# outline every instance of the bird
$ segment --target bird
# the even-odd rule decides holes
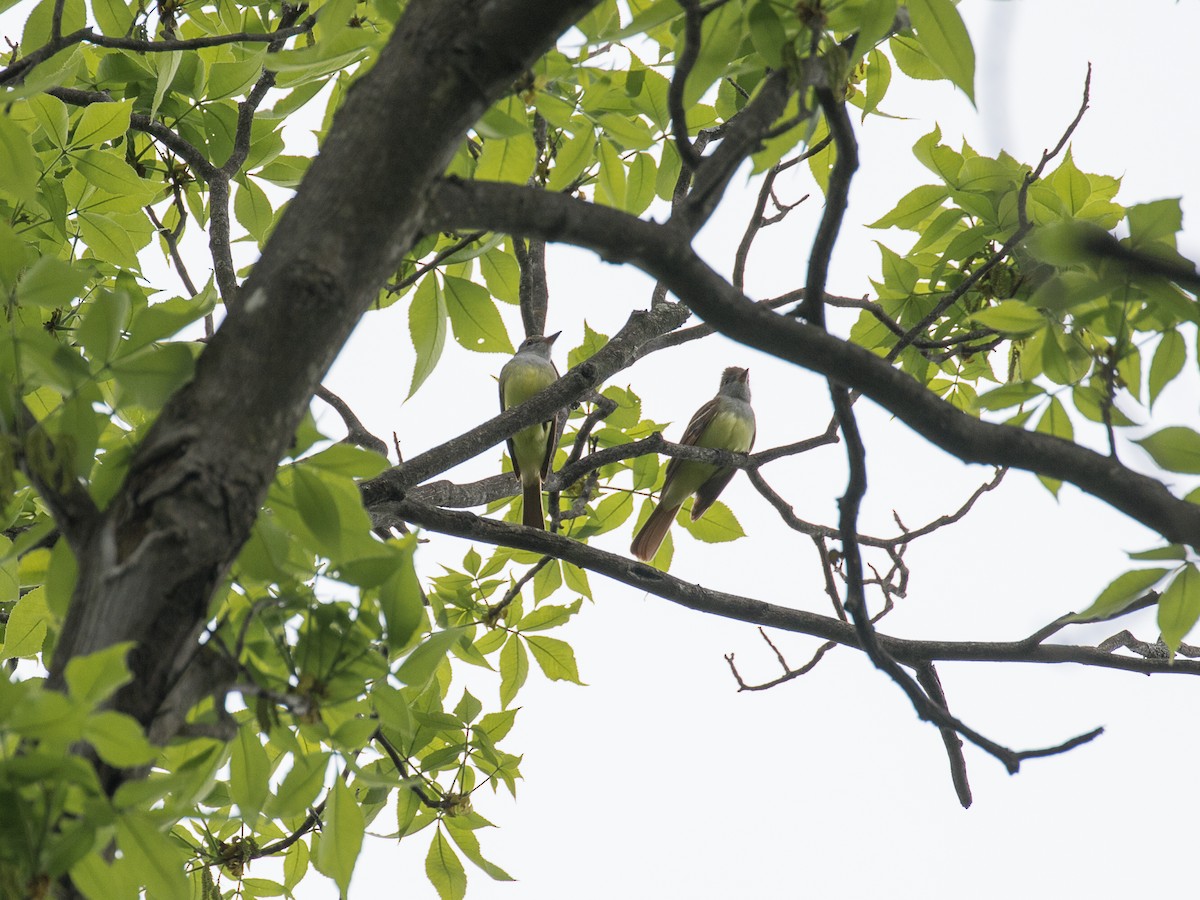
[[[559,412],[552,418],[521,429],[506,441],[513,467],[521,482],[523,501],[522,523],[529,527],[545,530],[541,492],[543,483],[548,477],[561,430]],[[551,348],[561,331],[548,336],[533,335],[526,338],[500,372],[499,381],[500,402],[502,411],[519,405],[555,382],[560,377],[551,357]]]
[[[732,478],[736,469],[675,457],[669,462],[658,504],[635,535],[631,547],[631,554],[646,562],[654,557],[683,503],[695,493],[695,498],[691,510],[691,518],[694,522],[708,510]],[[750,403],[749,372],[747,368],[729,367],[724,370],[717,394],[697,410],[691,419],[680,442],[684,445],[721,449],[733,452],[748,452],[753,446],[756,434],[755,416]]]

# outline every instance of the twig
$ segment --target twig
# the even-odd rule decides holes
[[[968,779],[962,740],[952,728],[941,727],[940,731],[950,766],[953,784],[960,803],[964,809],[972,805],[972,795]],[[931,662],[916,667],[916,678],[933,702],[944,708],[948,709],[946,698],[935,667]]]
[[[89,43],[103,48],[129,50],[139,53],[152,53],[199,49],[236,43],[261,43],[287,39],[310,31],[316,22],[316,16],[310,16],[298,25],[268,33],[243,32],[181,40],[166,40],[150,41],[102,35],[89,28],[80,29],[67,35],[61,35],[61,14],[64,0],[56,0],[56,21],[52,27],[57,30],[47,44],[31,52],[0,72],[0,85],[11,82],[20,83],[31,69],[70,46],[79,43]]]
[[[375,436],[366,429],[345,401],[322,385],[317,388],[316,395],[335,409],[341,417],[347,429],[347,434],[342,443],[354,444],[376,452],[386,458],[388,450],[387,445],[383,440]]]
[[[482,621],[489,627],[494,627],[506,610],[520,594],[522,589],[546,566],[554,560],[552,556],[543,556],[505,592],[500,601],[487,607],[487,611],[483,616]]]
[[[696,0],[680,0],[685,15],[682,53],[677,58],[672,79],[668,88],[667,100],[673,135],[684,169],[691,170],[698,168],[701,158],[689,138],[683,99],[686,81],[698,58],[700,49],[703,14]]]
[[[1026,207],[1027,192],[1032,183],[1041,177],[1046,167],[1064,148],[1081,121],[1089,106],[1090,100],[1090,85],[1092,73],[1092,65],[1088,62],[1081,103],[1076,115],[1053,148],[1043,152],[1040,162],[1025,178],[1019,191],[1017,208],[1018,220],[1023,227],[1029,225]]]
[[[412,274],[396,282],[386,285],[385,290],[390,294],[395,294],[409,287],[426,274],[434,269],[446,259],[464,249],[485,235],[487,231],[475,231],[463,237],[458,241],[438,252],[429,263],[417,267]]]

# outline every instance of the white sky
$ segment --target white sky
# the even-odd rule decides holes
[[[476,809],[501,827],[478,834],[485,854],[520,880],[499,885],[468,865],[469,898],[790,898],[1104,896],[1181,882],[1194,872],[1189,811],[1200,799],[1192,756],[1200,734],[1192,709],[1195,681],[1052,666],[942,665],[939,669],[953,712],[991,738],[1018,749],[1049,745],[1104,724],[1103,737],[1065,756],[1027,762],[1017,777],[972,747],[965,751],[976,804],[967,812],[957,805],[938,731],[918,721],[900,690],[855,652],[836,650],[810,675],[769,692],[738,694],[722,655],[733,651],[747,680],[778,675],[773,655],[752,627],[697,614],[592,576],[595,599],[561,635],[573,644],[587,688],[545,681],[535,669],[519,699],[523,709],[505,747],[525,755],[519,803],[477,791]],[[906,121],[873,118],[858,128],[862,163],[828,287],[837,294],[864,294],[879,266],[875,239],[902,249],[910,238],[863,229],[927,176],[909,149],[937,120],[950,144],[960,132],[982,153],[1003,148],[1029,164],[1054,143],[1078,108],[1086,63],[1093,62],[1092,106],[1072,142],[1083,171],[1123,176],[1122,203],[1183,195],[1186,228],[1200,193],[1194,158],[1200,10],[1195,3],[965,0],[962,9],[976,46],[978,112],[948,86],[895,79],[883,108]],[[1022,637],[1068,610],[1083,608],[1154,536],[1068,485],[1057,502],[1029,475],[1014,473],[961,524],[912,545],[910,595],[880,626],[884,632],[911,637],[1000,640]],[[495,413],[494,375],[505,360],[447,347],[447,361],[406,405],[413,358],[403,303],[367,317],[325,381],[385,440],[395,431],[411,457]],[[714,390],[722,367],[750,365],[761,449],[820,433],[831,415],[824,381],[717,337],[641,362],[615,379],[640,393],[647,417],[675,423],[666,436],[676,440],[687,418]],[[726,545],[698,545],[677,526],[673,575],[722,589],[825,613],[828,607],[809,538],[790,533],[742,476],[724,494],[752,538]],[[957,507],[991,470],[960,465],[864,401],[857,407],[867,443],[870,484],[861,527],[869,534],[893,535],[892,509],[912,528]],[[567,248],[552,248],[550,330],[562,328],[559,362],[582,335],[582,319],[609,335],[650,298],[649,279]],[[759,297],[800,285],[821,201],[805,170],[780,180],[781,197],[815,194],[783,224],[763,233],[751,257],[748,288]],[[430,830],[402,842],[368,841],[350,896],[434,898],[423,866]],[[805,518],[833,525],[845,478],[840,446],[770,465],[764,473]],[[727,273],[754,197],[736,182],[725,205],[697,242],[706,258]],[[1194,344],[1187,383],[1167,388],[1157,426],[1196,420]],[[425,572],[460,562],[466,544],[434,534],[419,555]],[[1152,641],[1152,611],[1112,624],[1078,629],[1065,635],[1095,642],[1126,626]],[[805,661],[817,642],[780,634],[774,639],[794,665]],[[465,481],[497,470],[499,448],[454,472]],[[296,895],[305,900],[336,898],[333,884],[314,873]],[[472,692],[495,705],[498,681],[472,675]],[[629,525],[595,544],[626,554]],[[1180,248],[1193,259],[1200,255],[1200,236],[1192,228]],[[332,435],[341,433],[336,415],[326,409],[320,419]],[[201,281],[207,270],[201,246],[191,273]],[[374,830],[395,830],[386,810]],[[1145,465],[1137,450],[1125,450],[1127,463]],[[248,874],[270,878],[269,867],[256,865]]]

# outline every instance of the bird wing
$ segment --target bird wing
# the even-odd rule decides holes
[[[694,496],[690,514],[691,520],[696,521],[708,510],[731,480],[737,470],[733,468],[724,468],[719,470],[698,488]]]
[[[547,430],[547,441],[546,452],[541,467],[541,478],[543,482],[547,480],[551,470],[554,456],[557,448],[563,425],[564,414],[561,410],[551,419],[543,423]]]
[[[720,468],[696,490],[690,514],[692,521],[697,520],[708,510],[728,484],[736,473],[737,469],[729,467]],[[756,436],[756,429],[752,420],[750,439],[745,451],[747,453],[752,449]],[[716,418],[718,411],[718,402],[720,398],[716,398],[713,402],[713,409],[708,417],[708,424]]]
[[[716,411],[718,398],[714,397],[708,401],[698,409],[689,422],[679,444],[695,446],[711,422]],[[684,460],[678,457],[672,457],[668,463],[664,483],[664,492]]]
[[[520,479],[520,470],[512,438],[511,436],[505,440],[509,457],[513,467],[514,472]],[[498,389],[501,412],[506,410],[502,379],[498,381]]]

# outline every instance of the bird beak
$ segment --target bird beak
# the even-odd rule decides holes
[[[550,335],[545,336],[541,339],[548,345],[552,345],[562,332],[561,331]]]
[[[749,369],[745,367],[741,373],[738,380],[744,383],[748,383]]]

